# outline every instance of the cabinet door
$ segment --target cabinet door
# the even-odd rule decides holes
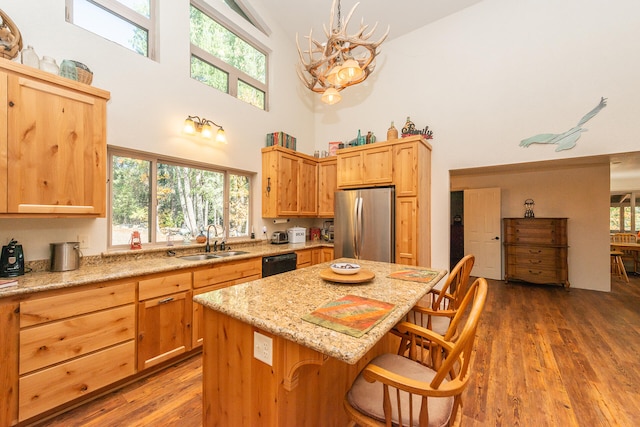
[[[277,187],[277,213],[280,217],[289,215],[294,216],[299,214],[299,208],[298,191],[300,172],[300,163],[298,157],[284,153],[279,153]]]
[[[363,181],[362,158],[362,154],[359,150],[355,152],[343,153],[338,155],[337,162],[337,187],[340,188],[361,185]]]
[[[331,261],[334,259],[334,249],[332,248],[322,248],[321,250],[320,261],[321,263]]]
[[[317,215],[318,205],[317,166],[316,162],[305,159],[301,159],[299,169],[298,189],[299,211],[299,215]]]
[[[378,148],[368,148],[362,151],[363,156],[362,160],[364,168],[363,173],[363,184],[367,185],[382,184],[391,184],[393,180],[393,170],[392,147],[380,147]]]
[[[184,292],[145,301],[139,303],[138,324],[138,369],[141,370],[162,362],[191,349],[191,329],[192,301],[191,292]]]
[[[396,197],[413,196],[417,196],[418,188],[418,156],[417,143],[411,143],[409,144],[402,144],[394,147],[394,179],[396,191]]]
[[[417,211],[418,207],[417,202],[417,198],[413,197],[396,198],[396,264],[417,265],[417,225]]]
[[[7,212],[15,213],[105,216],[106,199],[106,144],[105,131],[106,101],[84,93],[41,81],[11,74],[8,78],[8,177],[8,201]]]
[[[320,163],[318,166],[318,184],[319,188],[318,195],[318,217],[324,217],[333,218],[334,214],[334,194],[337,187],[337,161],[333,159],[333,161]]]
[[[296,267],[298,269],[308,267],[312,265],[313,251],[310,249],[306,249],[308,250],[304,250],[296,251],[297,258],[297,262]]]

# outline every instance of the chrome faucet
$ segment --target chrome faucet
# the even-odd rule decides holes
[[[206,243],[205,248],[205,252],[209,252],[211,251],[210,244],[210,229],[213,225],[214,228],[215,226],[216,225],[212,224],[207,227]],[[217,227],[216,230],[216,236],[217,234]],[[214,250],[215,252],[215,249]]]

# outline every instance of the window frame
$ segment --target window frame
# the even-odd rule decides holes
[[[157,57],[157,42],[159,38],[157,32],[158,9],[157,0],[149,0],[149,18],[147,18],[116,0],[80,0],[94,5],[104,10],[117,18],[146,30],[148,35],[147,46],[148,50],[147,55],[142,55],[155,61]],[[135,53],[136,51],[104,37],[96,33],[89,29],[76,25],[73,20],[73,16],[74,0],[65,0],[65,20],[74,25],[125,48]]]
[[[249,213],[247,229],[251,230],[253,226],[252,214],[254,201],[253,188],[257,173],[233,168],[227,168],[217,165],[193,161],[120,147],[108,146],[107,151],[108,166],[107,213],[107,250],[120,250],[129,248],[129,244],[122,244],[114,245],[112,240],[113,200],[113,156],[133,158],[150,162],[150,194],[151,199],[149,208],[151,216],[150,220],[153,225],[149,230],[150,242],[141,242],[145,245],[153,247],[166,246],[166,242],[157,241],[157,231],[156,227],[158,214],[157,181],[158,163],[191,168],[196,168],[224,174],[223,203],[223,235],[218,237],[228,241],[246,239],[250,238],[250,231],[247,236],[229,237],[230,209],[230,174],[247,176],[249,188],[248,190],[249,198],[247,209]],[[197,236],[192,236],[193,242]]]
[[[263,83],[190,42],[189,59],[190,64],[192,55],[206,63],[227,73],[228,77],[228,89],[226,93],[241,101],[238,97],[238,81],[242,81],[247,84],[264,93],[264,106],[263,111],[269,111],[270,50],[247,32],[234,23],[220,12],[209,5],[199,0],[190,0],[189,4],[189,8],[194,7],[258,51],[265,55],[265,83]],[[189,65],[189,78],[198,81],[191,76],[191,68]],[[189,21],[189,35],[191,31],[191,24]]]

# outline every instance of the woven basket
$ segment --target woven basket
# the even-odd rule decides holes
[[[21,33],[13,21],[0,9],[0,57],[11,60],[17,57],[23,46]]]
[[[77,80],[82,83],[87,84],[91,84],[93,78],[93,74],[89,68],[85,65],[77,61],[73,61],[76,65],[76,69],[78,78]]]

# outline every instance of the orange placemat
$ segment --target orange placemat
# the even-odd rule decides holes
[[[388,275],[389,278],[411,281],[426,283],[431,281],[435,277],[439,274],[437,273],[439,272],[428,269],[421,268],[409,268],[397,271]]]
[[[323,305],[309,314],[302,316],[303,320],[358,338],[362,336],[370,330],[388,315],[396,305],[380,301],[353,295],[346,295],[346,296]]]

